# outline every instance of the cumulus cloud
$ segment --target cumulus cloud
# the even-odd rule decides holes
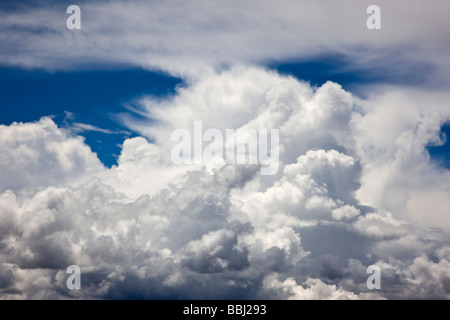
[[[258,68],[238,67],[221,72],[205,75],[165,99],[144,98],[140,110],[150,120],[138,123],[124,117],[124,122],[143,136],[125,140],[117,167],[104,168],[81,139],[56,126],[49,117],[36,122],[1,126],[0,255],[0,292],[2,298],[220,298],[343,299],[408,298],[449,298],[449,242],[446,225],[428,226],[402,211],[387,210],[381,200],[383,191],[406,196],[393,204],[404,209],[416,190],[431,190],[449,172],[431,165],[425,149],[426,144],[438,142],[439,125],[447,117],[439,107],[429,113],[418,107],[406,119],[402,113],[391,112],[388,121],[381,116],[391,101],[388,96],[361,100],[330,81],[317,88],[296,79]],[[172,143],[170,133],[178,127],[193,131],[193,121],[201,119],[205,128],[229,129],[250,128],[276,128],[280,130],[280,170],[275,176],[260,176],[258,165],[175,165],[170,158]],[[65,269],[72,264],[80,265],[82,275],[82,290],[67,290]],[[381,290],[371,291],[366,287],[367,267],[373,263],[381,268]],[[385,167],[391,174],[376,176],[374,170]],[[375,190],[377,198],[368,198],[368,190]],[[403,105],[417,105],[406,96]],[[413,181],[413,190],[405,187]]]
[[[357,191],[358,198],[377,207],[403,215],[408,216],[424,225],[450,227],[450,217],[441,210],[428,210],[431,198],[435,200],[433,206],[446,206],[449,200],[447,194],[450,186],[448,182],[449,171],[441,168],[430,162],[430,157],[426,147],[444,144],[443,136],[440,131],[442,125],[449,121],[450,116],[446,94],[434,91],[429,92],[419,89],[411,89],[392,87],[383,89],[383,93],[374,94],[368,99],[361,103],[357,102],[360,112],[353,118],[354,128],[355,149],[363,166],[363,174],[361,180],[362,188]]]
[[[264,281],[264,286],[269,290],[280,292],[274,296],[292,300],[355,300],[359,298],[356,294],[344,290],[340,288],[339,289],[334,285],[328,285],[324,283],[319,279],[308,278],[305,282],[305,287],[298,285],[296,281],[292,278],[288,278],[282,282],[277,279],[275,275],[269,275]]]
[[[0,170],[0,191],[8,189],[19,190],[30,188],[52,186],[68,180],[79,180],[101,171],[103,166],[96,156],[83,141],[82,137],[73,135],[57,126],[50,118],[46,117],[35,123],[14,123],[9,126],[0,125]]]

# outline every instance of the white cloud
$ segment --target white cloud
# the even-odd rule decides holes
[[[391,213],[387,212],[380,212],[378,213],[368,213],[364,216],[358,218],[358,220],[354,223],[354,227],[360,232],[368,236],[376,238],[388,238],[392,237],[397,238],[406,235],[407,230],[405,228],[406,223],[397,220],[393,218]]]
[[[440,126],[450,119],[448,90],[428,89],[449,87],[448,1],[440,0],[430,5],[418,1],[380,1],[383,29],[373,32],[365,27],[367,0],[349,4],[345,1],[238,1],[222,2],[188,1],[140,2],[82,2],[82,30],[67,30],[65,7],[36,2],[36,7],[0,13],[0,58],[3,65],[60,70],[80,69],[90,64],[128,65],[160,70],[184,77],[187,85],[166,99],[143,98],[140,113],[152,120],[147,122],[124,117],[123,122],[143,136],[125,140],[117,165],[107,170],[81,138],[57,126],[49,117],[33,123],[14,123],[0,128],[0,298],[209,298],[363,299],[368,298],[450,298],[449,251],[449,171],[431,164],[425,146],[440,143]],[[175,166],[170,160],[170,133],[177,128],[192,130],[193,120],[202,120],[205,128],[280,128],[280,170],[276,176],[259,176],[256,166]],[[389,70],[389,79],[410,80],[427,85],[423,87],[372,86],[359,88],[368,98],[361,99],[343,90],[339,84],[328,82],[318,88],[290,77],[248,66],[292,59],[304,60],[331,53],[342,56],[347,71]],[[78,263],[83,273],[82,291],[67,291],[65,267]],[[373,293],[365,287],[367,265],[376,263],[382,270],[382,290]],[[87,124],[74,123],[75,130],[112,131]]]
[[[440,91],[427,92],[426,90],[392,87],[383,89],[383,93],[373,94],[365,101],[357,101],[360,107],[361,113],[353,117],[353,136],[355,140],[355,151],[364,168],[361,180],[362,187],[357,193],[359,199],[364,203],[402,215],[409,219],[413,219],[424,225],[450,227],[450,220],[443,210],[427,209],[430,199],[438,200],[432,206],[442,207],[450,204],[445,192],[450,187],[448,183],[449,171],[439,167],[432,163],[425,146],[442,144],[440,127],[450,119],[448,104],[448,94]],[[427,211],[426,219],[423,210]]]
[[[72,136],[67,132],[57,127],[55,123],[49,118],[44,117],[40,121],[33,123],[14,123],[9,126],[0,125],[0,192],[7,189],[20,190],[31,188],[53,186],[67,181],[82,180],[102,171],[103,166],[96,156],[84,142],[80,136]]]
[[[266,290],[277,291],[281,291],[275,296],[291,300],[355,300],[359,299],[358,295],[344,290],[342,288],[338,288],[334,285],[328,285],[324,283],[319,279],[308,278],[305,282],[305,286],[299,285],[293,278],[289,278],[281,282],[277,278],[275,274],[272,274],[265,278],[264,283]]]
[[[4,64],[51,69],[72,69],[95,63],[141,66],[169,71],[174,74],[195,76],[209,72],[213,68],[240,63],[262,63],[292,59],[305,59],[324,54],[335,53],[343,56],[349,63],[347,68],[361,71],[389,69],[391,78],[400,77],[407,82],[408,75],[425,78],[421,80],[439,86],[443,80],[448,85],[448,48],[447,15],[450,6],[446,0],[435,0],[431,6],[419,1],[398,1],[378,0],[382,16],[382,29],[373,31],[366,28],[367,7],[373,3],[368,0],[350,4],[346,1],[238,1],[216,2],[171,0],[163,2],[108,1],[84,2],[80,4],[82,15],[81,30],[67,30],[66,25],[66,9],[68,5],[50,6],[45,2],[34,2],[34,6],[19,6],[21,10],[0,12],[0,28],[5,31],[0,36],[0,58]],[[425,71],[418,73],[411,72],[417,68]],[[424,79],[431,73],[430,79]]]
[[[75,123],[72,124],[73,126],[72,130],[76,132],[91,131],[102,132],[100,133],[110,134],[114,133],[114,131],[107,129],[103,129],[99,127],[89,124],[75,122]]]
[[[142,112],[148,114],[152,124],[129,125],[145,136],[125,140],[117,166],[105,169],[81,139],[56,126],[50,118],[43,118],[39,122],[1,126],[0,257],[0,292],[2,298],[182,298],[278,298],[313,299],[400,298],[416,297],[448,298],[448,242],[447,229],[428,229],[401,211],[388,211],[362,205],[360,200],[384,210],[383,196],[411,195],[420,190],[431,192],[448,172],[439,175],[426,156],[425,145],[436,140],[440,121],[446,116],[443,108],[436,107],[431,114],[418,106],[424,99],[413,102],[407,98],[401,101],[416,107],[407,116],[393,109],[385,119],[381,112],[396,102],[395,96],[369,98],[365,101],[356,98],[336,84],[328,82],[319,88],[258,68],[238,67],[194,80],[170,98],[157,100],[143,99]],[[280,172],[273,176],[261,176],[254,165],[228,165],[213,167],[198,165],[175,166],[170,160],[170,131],[181,127],[191,130],[195,119],[201,119],[205,127],[223,128],[280,128]],[[70,292],[65,286],[65,267],[78,264],[82,271],[82,290]],[[381,267],[383,289],[373,293],[365,287],[367,266],[375,263]],[[376,175],[375,169],[387,166],[390,175]],[[407,201],[395,201],[395,205],[407,210]],[[438,210],[435,221],[445,219]],[[370,190],[376,191],[370,199]]]
[[[336,220],[346,219],[350,219],[359,215],[360,214],[360,210],[355,208],[355,207],[348,205],[344,205],[331,211],[332,215],[332,217]]]

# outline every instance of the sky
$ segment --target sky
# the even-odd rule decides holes
[[[2,124],[9,125],[14,122],[30,122],[37,121],[43,116],[51,116],[56,123],[85,137],[88,144],[106,166],[110,167],[117,162],[117,158],[120,153],[120,146],[125,138],[132,137],[133,133],[116,121],[117,115],[127,111],[125,105],[132,106],[135,100],[146,94],[156,96],[173,94],[176,86],[181,83],[180,79],[154,72],[149,72],[142,69],[106,70],[85,70],[73,72],[55,72],[51,73],[41,70],[29,70],[9,67],[1,69],[0,82],[2,87],[1,98],[3,107],[1,120]],[[20,93],[27,91],[26,96]]]
[[[450,146],[450,67],[449,2],[442,0],[384,1],[202,1],[32,1],[0,2],[0,299],[450,299]],[[173,161],[174,133],[182,129],[195,140],[195,121],[201,121],[204,128],[224,132],[228,130],[279,130],[278,140],[275,174],[264,175],[260,164],[226,162],[178,164]],[[374,3],[381,8],[381,29],[367,29],[367,7]],[[68,29],[66,8],[74,3],[81,8],[81,29]],[[77,264],[81,271],[81,289],[68,289],[66,268]],[[381,289],[369,289],[366,284],[370,264],[381,268]]]

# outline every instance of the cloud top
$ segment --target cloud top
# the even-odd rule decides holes
[[[434,167],[426,156],[425,146],[439,138],[439,123],[447,117],[443,108],[412,110],[407,119],[399,112],[392,111],[388,123],[383,115],[386,109],[398,96],[387,95],[361,100],[330,81],[317,88],[301,81],[259,68],[238,67],[225,71],[206,75],[179,89],[173,97],[155,100],[149,97],[142,100],[141,111],[150,120],[128,125],[143,136],[125,140],[117,166],[105,168],[79,137],[57,127],[49,117],[36,122],[0,126],[1,147],[0,192],[0,290],[2,298],[200,298],[216,299],[259,298],[302,299],[449,298],[450,241],[445,223],[433,229],[402,210],[387,210],[391,208],[407,208],[408,199],[418,190],[430,191],[444,187],[442,177],[449,174]],[[273,176],[261,176],[253,165],[174,165],[170,159],[170,132],[180,126],[192,131],[193,120],[201,118],[205,126],[220,128],[260,128],[275,127],[280,129],[280,172]],[[80,265],[82,273],[82,290],[67,290],[65,268],[73,264]],[[371,291],[366,288],[367,266],[377,264],[382,270],[382,290]],[[410,106],[421,103],[419,98],[400,96]],[[436,212],[439,222],[448,218]],[[407,187],[412,180],[416,188]]]

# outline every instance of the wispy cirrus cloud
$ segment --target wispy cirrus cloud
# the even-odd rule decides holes
[[[114,134],[115,132],[109,129],[103,129],[99,127],[89,124],[75,122],[71,125],[73,126],[72,129],[73,130],[76,132],[91,131],[99,132],[107,134]]]
[[[427,6],[420,1],[376,1],[382,11],[382,29],[374,31],[366,29],[367,7],[373,2],[367,1],[352,3],[345,1],[279,1],[226,1],[213,4],[205,1],[172,1],[146,3],[133,1],[97,2],[81,2],[82,18],[82,30],[68,30],[65,23],[68,16],[64,11],[70,2],[56,2],[51,6],[39,1],[29,5],[25,4],[12,11],[1,10],[1,27],[4,31],[0,37],[1,44],[0,59],[3,64],[54,70],[81,68],[100,63],[104,65],[116,66],[131,65],[167,71],[175,75],[192,76],[208,70],[238,63],[258,64],[291,59],[303,60],[331,53],[341,55],[350,70],[373,72],[382,69],[388,69],[393,78],[423,77],[422,83],[438,86],[444,81],[448,86],[448,21],[446,13],[449,8],[448,2],[439,0]],[[411,70],[420,68],[420,72],[411,74]]]

